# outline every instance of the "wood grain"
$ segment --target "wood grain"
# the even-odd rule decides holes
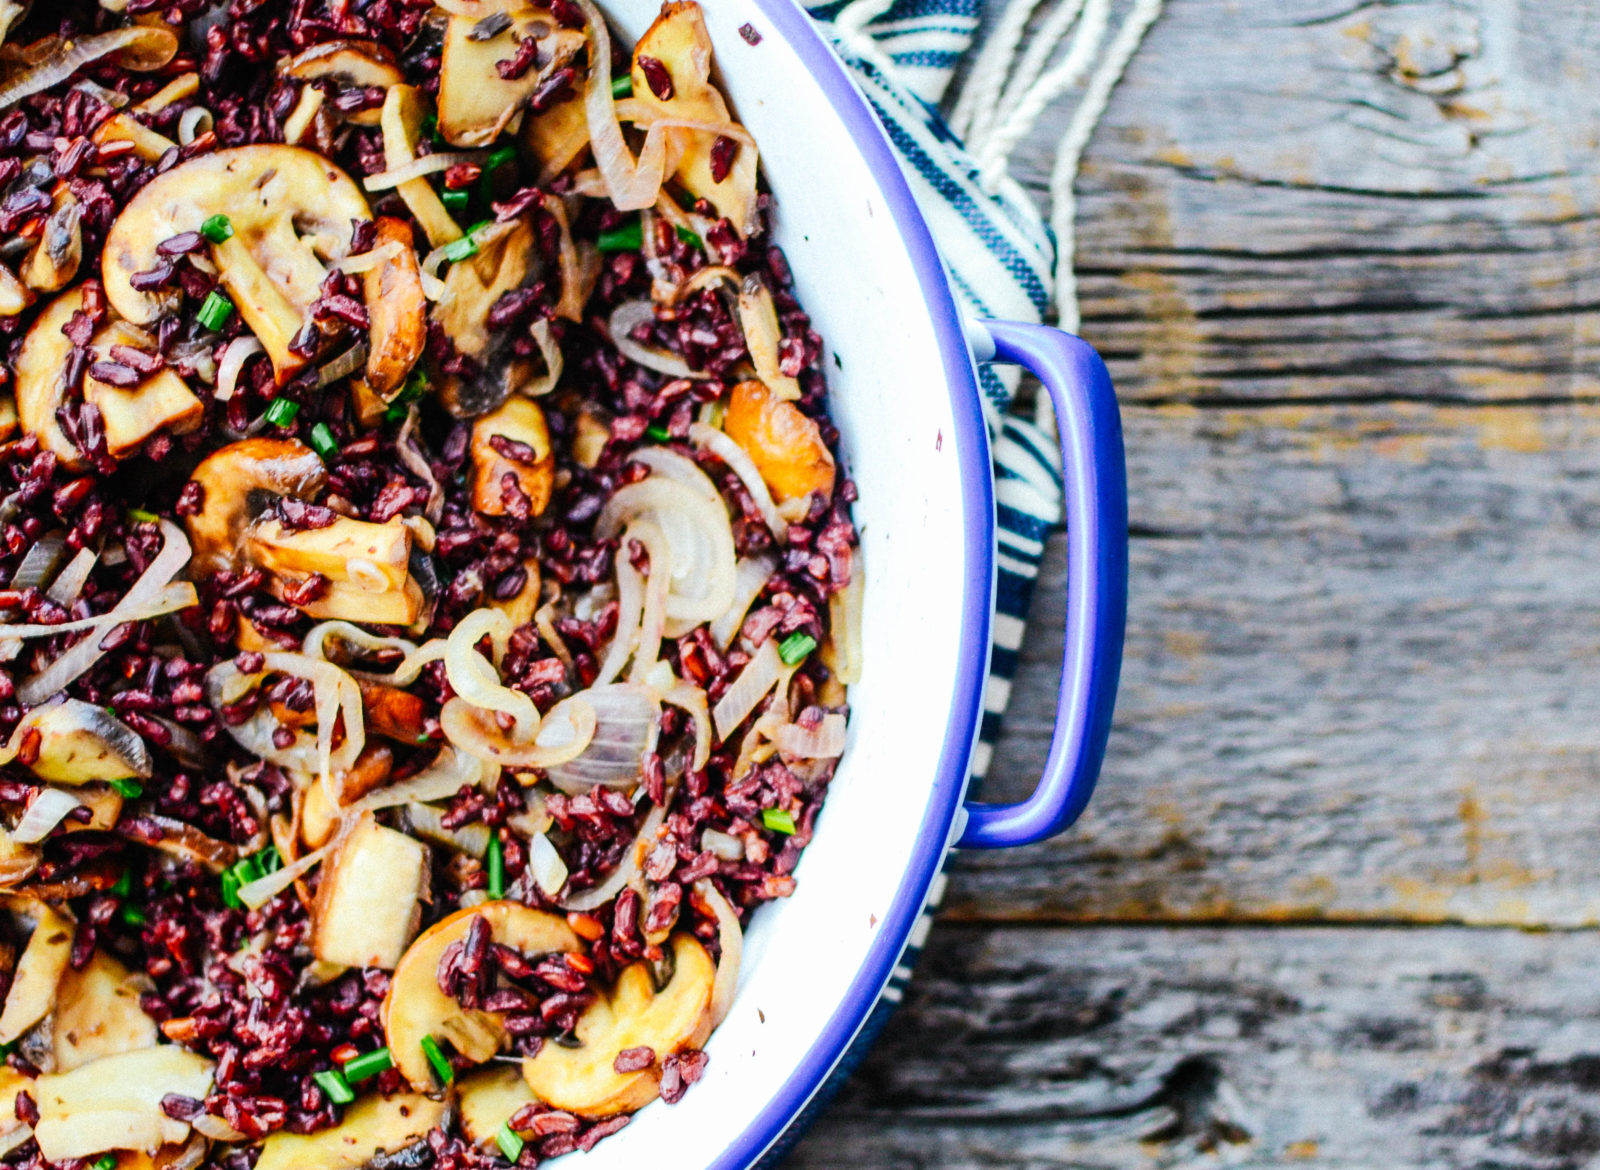
[[[1403,1166],[1560,1170],[1589,1166],[1600,1153],[1600,1015],[1592,988],[1600,941],[1593,933],[1536,935],[1502,930],[1241,929],[1184,931],[1178,947],[1168,933],[1144,929],[986,928],[946,925],[937,930],[905,1008],[819,1128],[788,1162],[795,1169],[943,1170],[1305,1165],[1353,1170]]]

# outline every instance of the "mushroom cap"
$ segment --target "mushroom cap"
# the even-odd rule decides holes
[[[201,485],[204,500],[200,512],[185,519],[193,547],[194,571],[205,574],[239,566],[251,523],[278,497],[307,498],[315,494],[326,481],[326,467],[314,450],[298,441],[255,436],[213,451],[196,469],[191,478]]]
[[[56,297],[38,315],[25,336],[14,364],[16,402],[19,421],[23,430],[33,435],[69,470],[85,467],[83,456],[63,431],[55,414],[65,400],[67,392],[65,372],[73,344],[61,331],[82,304],[82,288],[74,288]]]
[[[133,289],[129,277],[158,264],[157,245],[176,234],[198,230],[211,215],[227,214],[234,231],[284,299],[303,316],[317,298],[326,271],[322,262],[343,258],[349,251],[354,221],[370,219],[370,209],[359,187],[343,170],[320,154],[295,146],[260,144],[219,150],[178,165],[141,189],[116,218],[104,244],[102,272],[107,297],[119,315],[140,324],[149,324],[162,314],[170,297]]]

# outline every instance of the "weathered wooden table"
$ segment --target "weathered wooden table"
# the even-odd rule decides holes
[[[906,1004],[868,1063],[790,1161],[793,1167],[923,1168],[1200,1165],[1579,1167],[1600,1159],[1600,576],[1600,6],[1591,1],[1170,0],[1093,143],[1079,187],[1085,333],[1109,358],[1124,407],[1132,501],[1132,601],[1120,709],[1099,796],[1077,830],[1048,846],[964,859]],[[1035,607],[1037,623],[988,796],[1016,797],[1044,755],[1062,609],[1059,543]],[[1042,191],[1059,116],[1036,133],[1018,176]]]

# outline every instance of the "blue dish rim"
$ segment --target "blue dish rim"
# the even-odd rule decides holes
[[[978,736],[990,648],[995,567],[993,547],[995,507],[988,434],[972,357],[959,311],[930,232],[876,115],[808,14],[792,0],[755,0],[755,8],[801,59],[848,130],[886,198],[890,216],[905,243],[936,334],[951,399],[962,483],[966,575],[956,683],[930,800],[907,869],[876,939],[839,1005],[799,1064],[750,1124],[708,1166],[708,1170],[747,1170],[778,1140],[824,1084],[872,1012],[899,961],[949,847],[959,835],[956,819],[965,793],[972,752]]]

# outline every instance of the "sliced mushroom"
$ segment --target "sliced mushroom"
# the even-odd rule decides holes
[[[498,1015],[480,1010],[467,1010],[440,989],[436,972],[445,949],[464,938],[477,917],[487,921],[493,941],[529,956],[580,951],[581,942],[562,918],[511,901],[497,900],[455,912],[430,928],[414,942],[396,968],[382,1014],[388,1044],[396,1066],[419,1091],[433,1091],[438,1083],[421,1045],[424,1038],[430,1036],[440,1043],[447,1041],[459,1053],[478,1064],[488,1060],[498,1051],[504,1039]]]
[[[296,441],[253,437],[219,449],[201,462],[191,477],[202,491],[202,509],[185,520],[193,548],[192,566],[203,575],[246,567],[246,544],[253,527],[278,498],[309,499],[326,484],[326,467],[313,449]]]
[[[367,1096],[348,1107],[339,1125],[305,1136],[281,1130],[270,1134],[262,1144],[256,1170],[349,1170],[414,1165],[400,1153],[424,1141],[431,1131],[446,1122],[449,1104],[418,1094],[402,1093],[387,1097]]]
[[[764,383],[754,380],[738,383],[732,392],[723,425],[725,432],[747,452],[776,500],[780,503],[816,492],[831,497],[835,481],[835,460],[821,437],[818,425],[790,402],[778,401]]]
[[[290,531],[274,518],[261,521],[249,532],[246,554],[251,563],[274,575],[268,585],[278,596],[289,599],[294,581],[319,573],[331,583],[313,600],[293,602],[301,611],[318,620],[340,620],[409,626],[419,618],[425,601],[421,588],[410,575],[412,530],[398,516],[380,525],[341,516],[324,528]]]
[[[19,1094],[32,1088],[32,1079],[7,1065],[0,1065],[0,1157],[32,1137],[32,1130],[17,1116],[16,1099]]]
[[[429,855],[427,847],[402,833],[379,825],[370,812],[363,814],[323,867],[314,913],[313,950],[320,961],[347,967],[376,967],[394,970],[419,926],[422,900],[429,892]]]
[[[170,1118],[161,1108],[161,1100],[171,1093],[203,1101],[211,1089],[214,1065],[207,1059],[175,1045],[160,1045],[105,1057],[67,1072],[39,1077],[33,1090],[41,1116],[34,1133],[44,1157],[52,1161],[87,1157],[113,1150],[142,1150],[153,1154],[163,1145],[183,1144],[189,1136],[190,1125]]]
[[[516,389],[534,379],[533,361],[514,356],[511,331],[490,332],[487,323],[490,309],[501,296],[538,278],[542,270],[532,221],[524,218],[503,234],[485,244],[476,256],[451,266],[445,278],[446,295],[435,306],[433,315],[460,354],[473,358],[479,370],[471,379],[449,374],[441,380],[440,400],[456,417],[474,418],[500,406]]]
[[[68,699],[32,710],[24,719],[24,724],[41,732],[38,757],[29,767],[39,778],[55,783],[71,785],[132,778],[148,779],[152,772],[152,759],[142,738],[105,709],[82,700]]]
[[[383,684],[358,679],[365,717],[365,727],[369,735],[376,734],[407,744],[416,744],[425,731],[427,706],[423,699],[407,691]]]
[[[577,97],[557,103],[542,112],[528,116],[523,133],[525,144],[539,163],[541,176],[555,176],[567,169],[589,143],[589,134],[584,101]]]
[[[479,418],[472,428],[470,450],[474,465],[473,508],[486,515],[504,515],[509,510],[505,497],[504,476],[511,475],[520,491],[528,498],[532,515],[541,515],[549,503],[554,477],[554,459],[543,411],[532,399],[513,395],[497,409]],[[495,438],[509,441],[511,451],[529,458],[531,462],[510,458],[494,447]]]
[[[636,44],[632,69],[633,99],[664,117],[708,123],[728,123],[731,117],[724,97],[711,82],[712,47],[700,6],[692,0],[670,0],[662,6],[661,14]],[[708,200],[742,235],[754,228],[756,214],[758,154],[754,145],[735,143],[736,154],[720,182],[715,179],[712,160],[719,135],[712,132],[677,128],[667,131],[679,141],[683,150],[675,174],[679,183],[694,197]],[[656,94],[640,58],[658,61],[671,80],[666,99]]]
[[[82,259],[82,233],[80,223],[83,212],[82,206],[65,183],[58,183],[52,197],[52,209],[45,221],[39,240],[22,264],[19,273],[23,283],[36,292],[53,293],[65,287],[76,275]]]
[[[689,935],[679,934],[672,939],[674,967],[670,980],[657,992],[647,963],[636,963],[623,970],[610,994],[587,1008],[576,1026],[576,1047],[546,1044],[536,1056],[523,1061],[524,1077],[535,1096],[553,1107],[593,1118],[635,1111],[658,1096],[662,1061],[668,1056],[702,1045],[711,1031],[710,1002],[716,967],[702,946]],[[643,1047],[653,1050],[655,1063],[636,1072],[617,1072],[614,1066],[619,1053]]]
[[[41,862],[41,853],[38,846],[17,842],[8,829],[0,828],[0,891],[16,887],[36,873]],[[3,965],[9,970],[10,962]]]
[[[558,26],[548,11],[517,0],[487,0],[478,6],[481,15],[450,17],[446,28],[440,68],[438,123],[440,133],[453,145],[468,147],[488,146],[506,129],[514,130],[523,110],[538,88],[576,55],[585,42],[583,32]],[[521,77],[510,81],[499,76],[497,63],[517,57],[523,41],[536,40],[538,49],[531,65]]]
[[[416,148],[422,125],[427,115],[424,98],[416,88],[405,85],[394,85],[388,90],[381,113],[386,169],[395,170],[414,161]],[[414,178],[398,185],[397,191],[424,231],[433,247],[439,247],[461,238],[464,234],[426,178]]]
[[[334,40],[307,48],[279,66],[284,76],[305,82],[326,81],[338,88],[385,88],[402,83],[404,79],[388,50],[375,42],[360,40]],[[367,109],[344,115],[345,120],[359,125],[374,126],[379,124],[379,109]]]
[[[24,904],[23,916],[33,919],[33,929],[16,969],[0,1015],[0,1044],[8,1044],[17,1040],[47,1016],[53,1008],[58,986],[68,967],[76,923],[64,913],[41,901]]]
[[[386,261],[364,274],[364,295],[370,320],[369,347],[365,375],[367,388],[385,401],[391,399],[422,355],[427,335],[427,306],[411,228],[404,220],[386,216],[377,218],[375,249],[398,243],[399,249]]]
[[[71,470],[85,467],[84,458],[61,428],[55,414],[68,396],[65,374],[73,346],[61,330],[82,306],[83,292],[79,287],[60,294],[42,311],[25,336],[15,367],[17,411],[23,430],[34,435]],[[175,372],[164,368],[132,388],[118,388],[86,375],[83,386],[84,399],[98,407],[104,422],[109,453],[118,459],[132,453],[160,429],[182,434],[195,428],[203,417],[204,406]],[[101,327],[90,342],[91,355],[96,361],[108,356],[113,345],[139,346],[143,338],[121,321],[112,321]]]
[[[124,798],[115,788],[99,783],[89,783],[77,787],[73,794],[81,806],[89,810],[90,818],[86,823],[70,818],[62,823],[63,832],[93,831],[109,831],[114,828],[124,806]]]
[[[121,963],[99,949],[81,971],[67,967],[57,988],[52,1033],[55,1072],[68,1072],[99,1059],[155,1046],[158,1042],[157,1024],[140,1006],[141,985]]]
[[[307,319],[327,272],[323,264],[348,255],[354,223],[371,217],[361,190],[344,171],[317,153],[294,146],[264,144],[218,150],[173,167],[140,190],[117,217],[106,239],[102,266],[106,295],[117,312],[130,321],[146,326],[173,307],[175,292],[140,292],[129,282],[133,275],[157,265],[156,245],[178,233],[198,230],[212,215],[226,215],[234,234],[210,249],[224,286],[244,321],[264,345],[281,384],[309,361],[288,347]]]
[[[481,1147],[493,1147],[500,1128],[521,1109],[537,1100],[515,1066],[497,1065],[492,1067],[473,1071],[461,1077],[456,1084],[460,1125],[470,1141]]]
[[[25,310],[35,301],[32,292],[25,287],[8,268],[0,264],[0,317],[15,317]]]
[[[146,115],[158,113],[179,102],[194,96],[199,90],[199,73],[192,71],[187,71],[174,77],[158,90],[131,107],[131,113]]]

